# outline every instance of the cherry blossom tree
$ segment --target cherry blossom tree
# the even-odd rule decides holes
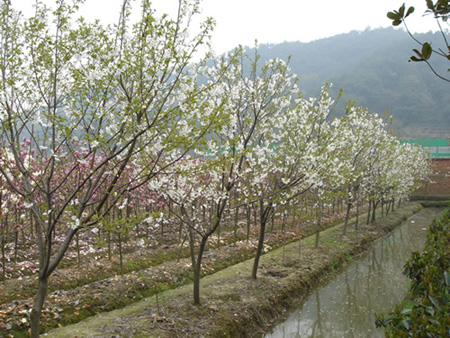
[[[191,66],[193,57],[200,46],[207,43],[213,23],[209,18],[202,24],[198,34],[191,37],[187,34],[192,16],[199,12],[199,1],[180,0],[178,16],[173,20],[166,16],[158,18],[153,15],[149,1],[141,1],[142,15],[135,25],[129,24],[130,1],[124,0],[118,25],[105,27],[98,23],[87,23],[82,18],[72,19],[81,1],[58,1],[53,9],[37,1],[34,16],[27,19],[12,8],[10,1],[1,1],[0,45],[1,125],[0,135],[2,144],[13,159],[7,167],[0,167],[2,178],[23,201],[23,205],[31,211],[34,220],[36,245],[39,251],[39,275],[37,292],[31,315],[31,335],[38,338],[40,314],[47,294],[48,280],[63,258],[76,233],[85,227],[95,227],[105,214],[120,200],[122,195],[137,188],[155,176],[160,169],[159,165],[168,166],[179,160],[206,131],[213,116],[196,116],[191,107],[197,104],[197,80],[192,76],[197,67]],[[136,162],[139,166],[127,183],[119,181],[130,165],[144,151],[151,160]],[[53,239],[56,232],[65,234],[64,242],[55,248]],[[26,142],[30,152],[23,156],[21,142]],[[13,181],[8,173],[17,170],[18,179]],[[198,125],[197,121],[204,117],[207,125]],[[180,125],[193,126],[184,129]]]
[[[226,56],[217,62],[208,72],[210,81],[218,84],[211,93],[209,102],[219,107],[222,113],[219,115],[220,123],[211,130],[204,142],[199,144],[195,152],[197,158],[178,163],[182,166],[172,177],[161,184],[162,191],[178,208],[178,216],[186,227],[191,248],[191,258],[194,274],[194,304],[200,304],[199,288],[202,256],[209,237],[216,231],[222,220],[225,210],[260,201],[260,197],[251,195],[248,191],[250,186],[259,184],[266,179],[271,171],[270,154],[274,153],[273,144],[274,118],[290,104],[290,96],[298,92],[295,85],[296,77],[290,73],[287,64],[281,60],[271,60],[261,66],[258,54],[252,57],[237,50],[235,55]],[[203,217],[208,207],[212,217]],[[198,242],[198,252],[194,251]],[[230,202],[233,195],[233,206]]]
[[[256,279],[260,257],[262,253],[266,225],[272,212],[277,204],[285,204],[313,188],[320,189],[325,188],[326,177],[331,177],[340,166],[336,166],[330,170],[330,162],[331,158],[329,150],[329,146],[332,141],[332,131],[327,121],[329,115],[333,108],[334,102],[328,94],[329,85],[324,85],[319,98],[303,99],[298,92],[290,93],[290,104],[276,114],[272,123],[274,127],[269,135],[274,147],[270,147],[271,151],[264,156],[265,162],[258,160],[248,161],[257,182],[252,184],[254,197],[258,196],[260,212],[260,232],[257,250],[251,276]],[[260,178],[261,173],[265,173],[265,177]]]
[[[364,107],[351,105],[345,115],[333,121],[335,130],[338,135],[336,144],[341,153],[340,160],[344,163],[344,169],[342,178],[345,189],[343,193],[347,202],[347,208],[345,222],[343,230],[346,233],[350,211],[354,203],[358,204],[360,199],[369,198],[369,209],[368,220],[374,221],[376,209],[380,202],[391,201],[400,196],[405,196],[413,190],[418,180],[427,176],[428,168],[425,154],[417,149],[413,149],[402,144],[389,132],[389,125],[383,118]]]
[[[344,194],[347,206],[345,221],[343,229],[344,235],[346,234],[350,212],[355,203],[358,203],[361,196],[362,181],[368,175],[370,170],[373,166],[373,161],[380,159],[380,156],[374,156],[381,145],[381,141],[387,136],[386,131],[386,127],[383,121],[378,115],[371,112],[365,107],[350,105],[343,116],[332,121],[337,134],[337,146],[340,150],[340,160],[344,165],[343,178]]]
[[[408,144],[401,144],[396,140],[392,138],[385,143],[383,149],[381,149],[382,157],[374,164],[371,177],[372,181],[371,191],[372,195],[377,197],[383,204],[387,202],[387,212],[394,207],[395,199],[405,197],[417,188],[421,180],[428,178],[430,168],[427,156],[423,150],[419,147]],[[373,213],[371,218],[374,219]]]

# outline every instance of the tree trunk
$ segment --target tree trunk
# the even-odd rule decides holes
[[[264,210],[263,201],[261,201],[260,204],[260,231],[257,250],[255,256],[252,272],[252,278],[255,279],[257,278],[257,272],[259,264],[260,257],[262,253],[263,249],[265,233],[265,230],[270,211],[272,209],[271,202]]]
[[[190,252],[191,262],[193,270],[193,275],[194,285],[193,290],[194,304],[197,305],[200,303],[199,296],[199,280],[197,281],[198,285],[198,287],[196,287],[196,277],[200,275],[199,274],[198,270],[197,272],[198,266],[196,262],[195,249],[195,235],[194,235],[191,227],[188,228],[189,242]]]
[[[202,259],[203,255],[206,245],[207,241],[212,234],[219,228],[227,202],[226,198],[225,200],[220,201],[217,207],[217,211],[216,216],[214,223],[210,229],[207,233],[201,235],[201,239],[197,256],[195,254],[195,236],[193,232],[193,225],[189,220],[187,224],[188,228],[189,239],[190,249],[190,253],[194,276],[193,281],[193,291],[194,305],[200,305],[200,280]],[[182,212],[185,217],[189,217],[186,211],[183,207]]]
[[[298,210],[296,209],[294,205],[293,204],[290,208],[290,212],[292,216],[291,223],[291,227],[294,227],[296,223],[297,214]],[[300,225],[300,222],[299,223]]]
[[[221,235],[221,226],[219,225],[217,229],[217,243],[216,247],[218,248],[220,247]]]
[[[80,269],[81,267],[81,250],[79,240],[79,232],[78,234],[77,232],[75,241],[76,243],[77,259],[78,268]]]
[[[111,230],[109,229],[105,230],[107,231],[107,241],[108,251],[107,249],[108,255],[108,259],[110,262],[112,258],[111,237]]]
[[[352,202],[349,200],[348,199],[347,206],[347,207],[345,219],[343,230],[343,235],[346,235],[348,224],[350,213],[352,206]]]
[[[367,216],[367,220],[366,225],[369,225],[370,221],[371,210],[372,206],[372,202],[373,201],[369,200],[369,207]]]
[[[4,217],[4,222],[2,218],[1,222],[4,224],[0,224],[1,234],[1,242],[2,262],[2,271],[3,281],[7,282],[6,281],[6,260],[7,262],[6,255],[7,236],[8,222],[8,216],[7,213]]]
[[[323,203],[319,202],[317,213],[317,222],[316,227],[315,244],[314,248],[318,248],[319,244],[320,230],[321,226],[322,212],[322,204]]]
[[[40,323],[40,319],[42,310],[47,293],[48,281],[48,277],[44,276],[40,276],[38,280],[38,287],[36,295],[30,316],[31,334],[31,338],[39,338]]]
[[[236,207],[235,211],[234,220],[234,227],[233,236],[234,244],[236,244],[237,240],[237,233],[239,217],[239,207]]]
[[[179,223],[178,236],[180,242],[182,240],[182,236],[183,222],[181,219]]]
[[[18,252],[19,234],[19,225],[18,227],[19,222],[20,221],[16,220],[16,225],[14,231],[14,262],[17,263],[18,259]],[[16,212],[16,216],[17,218],[17,214]]]
[[[246,208],[247,227],[247,232],[246,237],[247,243],[249,240],[250,235],[251,217],[251,210],[249,205],[247,205]]]
[[[121,274],[122,276],[124,272],[123,267],[123,251],[121,231],[120,227],[117,231],[118,244],[119,256],[120,276]]]
[[[358,230],[359,220],[359,211],[360,203],[358,199],[357,198],[356,207],[356,217],[355,226],[355,230]]]
[[[1,244],[2,262],[2,277],[3,281],[6,281],[6,240],[5,227],[0,225],[1,233]]]
[[[30,209],[29,214],[30,231],[30,237],[33,238],[34,236],[34,220],[33,215],[31,210]]]
[[[376,211],[377,205],[378,205],[380,201],[378,200],[377,202],[373,201],[372,216],[371,223],[374,223],[376,219]]]
[[[274,228],[275,216],[275,212],[276,211],[272,212],[271,221],[271,231],[273,234]]]
[[[204,251],[206,245],[207,237],[202,237],[201,243],[200,244],[196,262],[195,261],[194,270],[193,289],[194,305],[200,305],[200,285],[201,271],[201,267],[202,259]]]

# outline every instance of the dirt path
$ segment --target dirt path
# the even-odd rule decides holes
[[[256,328],[269,324],[270,320],[278,314],[296,298],[300,298],[327,273],[335,270],[353,255],[362,251],[374,240],[384,235],[409,216],[420,209],[418,205],[412,204],[369,226],[361,226],[357,233],[352,228],[346,237],[342,237],[342,224],[321,232],[320,248],[314,249],[314,237],[311,236],[268,253],[262,257],[258,280],[251,280],[250,275],[253,260],[248,260],[202,278],[201,287],[202,306],[192,306],[192,285],[186,285],[159,294],[132,304],[124,308],[97,315],[77,324],[54,330],[43,336],[52,337],[205,337],[235,337],[246,336],[255,332]]]

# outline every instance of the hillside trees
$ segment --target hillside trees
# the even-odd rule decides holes
[[[443,81],[437,81],[435,76],[424,62],[417,64],[407,61],[413,48],[420,49],[404,30],[390,27],[359,32],[355,31],[349,33],[307,43],[289,42],[273,45],[261,45],[259,51],[263,60],[275,57],[285,58],[292,54],[290,65],[293,72],[300,75],[299,86],[306,97],[318,97],[321,85],[327,81],[334,84],[330,92],[333,97],[340,88],[345,88],[344,93],[335,111],[336,116],[345,113],[345,101],[354,100],[373,111],[383,113],[388,107],[395,116],[393,123],[398,136],[410,138],[433,138],[445,137],[449,122],[448,104],[449,99],[444,87],[438,85]],[[414,35],[418,40],[430,42],[434,48],[439,48],[442,37],[440,33],[427,32]],[[449,67],[447,59],[433,55],[430,60],[437,71],[446,74]],[[336,56],[351,54],[349,58],[340,58]],[[422,20],[432,20],[430,15]]]
[[[210,124],[198,126],[191,119],[199,119],[181,107],[180,101],[196,102],[197,82],[186,69],[199,46],[206,43],[212,26],[212,20],[205,21],[197,35],[189,39],[187,33],[192,15],[198,12],[198,1],[180,1],[178,17],[174,20],[152,17],[149,1],[142,1],[142,14],[139,22],[131,27],[127,20],[131,4],[125,0],[118,25],[105,28],[98,23],[88,24],[83,19],[73,20],[79,1],[69,4],[61,0],[53,10],[37,2],[35,15],[26,20],[11,7],[10,1],[1,1],[1,100],[1,137],[3,165],[0,169],[3,179],[20,198],[23,204],[33,215],[36,245],[39,250],[39,284],[31,315],[31,336],[39,336],[39,319],[46,296],[49,276],[55,271],[77,232],[86,227],[95,227],[106,213],[120,200],[123,194],[138,187],[155,176],[164,154],[168,151],[172,153],[164,158],[164,167],[177,161],[206,130]],[[137,155],[144,150],[151,154],[151,161],[140,162],[127,182],[119,181]],[[195,125],[187,134],[178,137],[179,122]],[[65,233],[65,239],[59,247],[53,247],[55,233]],[[203,116],[207,122],[213,119],[213,114]]]

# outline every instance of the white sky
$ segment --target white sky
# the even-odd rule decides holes
[[[215,52],[219,54],[232,49],[239,44],[253,46],[256,38],[259,43],[280,43],[286,41],[297,41],[306,42],[356,30],[363,30],[367,28],[387,27],[391,25],[391,21],[386,17],[386,13],[400,7],[405,0],[265,0],[202,0],[202,16],[215,18],[216,26],[213,34],[212,45]],[[89,19],[98,18],[106,23],[116,23],[122,0],[86,0],[85,4],[81,6],[82,15]],[[423,18],[423,14],[426,9],[426,0],[406,0],[407,6],[414,6],[416,10],[407,22],[410,28],[414,31],[425,32],[436,28],[436,24],[430,16]],[[152,0],[153,6],[159,14],[163,13],[174,14],[179,0]],[[32,6],[36,0],[12,0],[13,6],[27,14],[32,13]],[[134,0],[134,4],[137,9],[140,0]],[[53,4],[55,0],[42,0],[47,3]]]

